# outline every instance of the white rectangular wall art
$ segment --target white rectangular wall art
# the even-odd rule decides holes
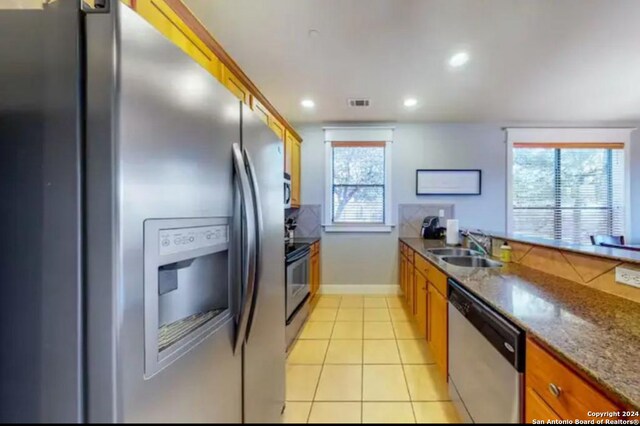
[[[452,169],[420,169],[416,171],[416,195],[481,195],[481,170],[477,169],[462,169],[458,170]]]

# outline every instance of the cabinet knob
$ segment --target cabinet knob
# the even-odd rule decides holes
[[[559,397],[561,392],[561,388],[554,384],[555,383],[551,383],[548,385],[548,389],[551,394],[555,397],[557,398]]]

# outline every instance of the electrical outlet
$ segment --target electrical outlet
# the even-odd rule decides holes
[[[443,217],[445,216],[445,212],[444,209],[440,209],[439,212],[439,217]]]
[[[616,267],[616,282],[640,288],[640,270],[633,269],[625,267]]]

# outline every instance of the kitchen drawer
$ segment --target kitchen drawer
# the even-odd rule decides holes
[[[431,266],[428,271],[427,278],[433,285],[439,293],[447,299],[447,276],[435,267]]]
[[[562,420],[537,393],[531,387],[526,387],[525,398],[525,423],[532,423],[536,420],[543,420],[545,423],[549,420]]]
[[[414,262],[416,269],[418,270],[428,279],[429,270],[433,268],[433,266],[425,259],[421,256],[417,254],[416,254]]]
[[[408,260],[411,264],[414,264],[414,250],[410,248],[407,246],[405,250],[406,256]]]
[[[564,419],[589,419],[588,412],[608,412],[617,411],[618,407],[608,399],[593,386],[532,340],[527,338],[526,353],[526,378],[527,386],[531,387],[549,407]]]

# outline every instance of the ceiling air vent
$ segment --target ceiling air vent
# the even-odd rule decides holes
[[[370,105],[370,100],[368,99],[348,99],[348,105],[351,107],[359,107],[357,108],[364,107],[369,107]]]

